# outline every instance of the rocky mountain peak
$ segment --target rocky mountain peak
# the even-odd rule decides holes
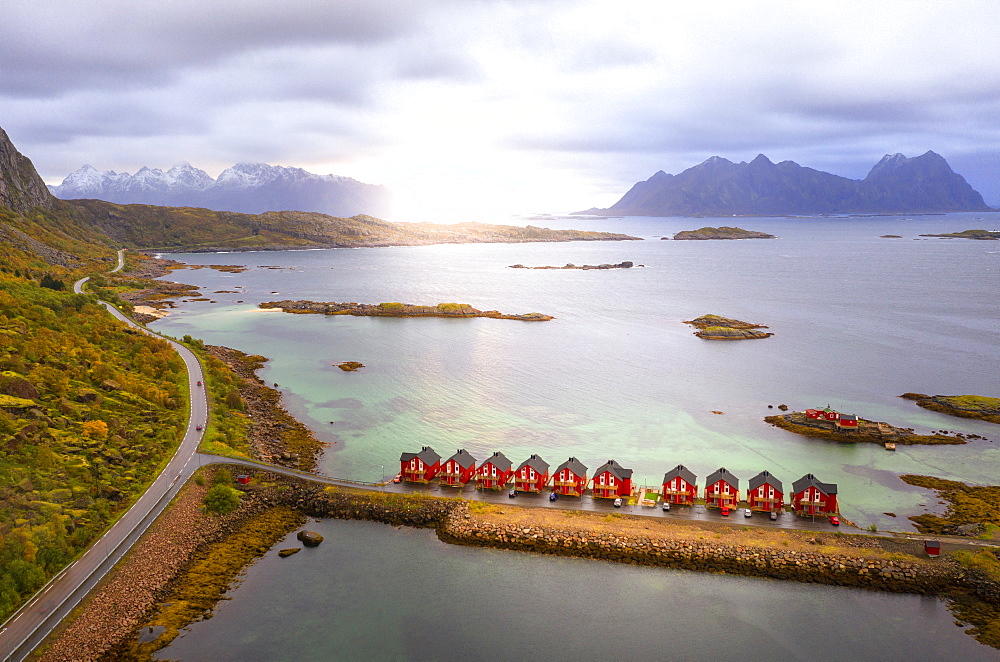
[[[52,197],[30,160],[18,152],[4,130],[0,127],[0,207],[6,207],[17,213],[23,214],[35,207],[49,207],[52,203]]]

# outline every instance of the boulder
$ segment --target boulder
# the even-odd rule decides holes
[[[294,554],[298,553],[302,548],[287,548],[279,551],[277,555],[281,558],[285,558]]]
[[[319,534],[314,532],[303,530],[298,533],[296,537],[301,542],[307,547],[317,547],[325,539]]]

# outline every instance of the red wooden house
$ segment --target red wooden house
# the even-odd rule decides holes
[[[624,468],[612,459],[595,471],[592,482],[593,497],[598,498],[608,498],[627,497],[631,495],[633,470]]]
[[[553,493],[569,496],[582,496],[587,486],[587,468],[576,457],[571,457],[558,467],[553,474]]]
[[[476,459],[464,449],[461,449],[443,463],[440,474],[440,484],[445,485],[459,487],[466,485],[473,478],[476,468]]]
[[[839,419],[841,414],[828,406],[822,409],[807,409],[805,412],[808,417],[814,419],[821,419],[829,421],[835,421]]]
[[[859,418],[855,415],[841,414],[836,422],[837,427],[843,429],[848,429],[853,430],[858,428],[859,424]]]
[[[807,515],[831,515],[838,513],[837,494],[837,485],[820,482],[813,474],[807,474],[793,483],[792,505],[794,512]]]
[[[492,456],[482,463],[476,471],[476,475],[477,487],[481,489],[502,489],[510,479],[513,473],[511,461],[500,452],[495,452]]]
[[[705,496],[705,502],[707,507],[725,507],[734,508],[739,501],[739,479],[724,468],[720,468],[706,479]]]
[[[784,506],[783,495],[783,486],[774,476],[767,471],[763,471],[750,479],[748,485],[747,497],[746,499],[751,510],[770,512],[776,512],[782,510]]]
[[[404,481],[425,483],[435,478],[440,469],[440,456],[430,446],[424,446],[419,453],[402,453],[400,460],[400,473]]]
[[[549,480],[549,464],[536,454],[532,454],[529,459],[523,462],[517,469],[514,474],[514,489],[518,491],[527,492],[541,492]]]
[[[693,505],[697,494],[696,475],[681,464],[664,475],[662,486],[662,496],[665,503]]]

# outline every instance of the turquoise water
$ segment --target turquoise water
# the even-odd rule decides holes
[[[836,219],[651,219],[553,220],[545,225],[621,231],[647,238],[640,242],[468,245],[168,256],[193,264],[238,264],[250,267],[239,275],[205,269],[176,271],[169,278],[197,285],[215,302],[186,302],[154,327],[175,337],[187,334],[272,358],[260,374],[267,383],[279,383],[291,411],[331,444],[321,466],[330,475],[367,481],[396,473],[399,454],[429,444],[446,457],[462,446],[481,459],[500,449],[516,463],[537,452],[554,465],[574,454],[592,469],[612,457],[634,470],[638,482],[657,483],[665,471],[682,462],[702,478],[722,465],[744,481],[766,469],[788,484],[808,472],[839,485],[843,514],[861,526],[911,530],[905,516],[934,506],[933,496],[899,482],[898,473],[915,473],[992,484],[1000,473],[1000,426],[933,414],[897,397],[901,392],[1000,395],[996,349],[1000,341],[1000,242],[916,238],[918,234],[996,227],[997,215],[954,214],[943,216]],[[977,433],[993,439],[952,447],[902,447],[892,454],[874,445],[848,445],[802,438],[766,425],[761,419],[783,402],[793,409],[830,405],[842,411],[925,431],[943,429]],[[454,301],[510,313],[543,312],[557,319],[540,323],[499,320],[391,319],[293,315],[256,309],[257,302],[281,299],[429,304]],[[682,320],[710,312],[769,325],[774,337],[756,342],[713,342],[696,339]],[[779,240],[680,242],[658,240],[678,230],[723,223],[774,233]],[[646,267],[607,271],[507,269],[508,264],[544,265],[616,263],[627,259]],[[356,373],[344,373],[333,365],[349,359],[367,365]]]
[[[329,520],[308,525],[326,538],[318,548],[306,549],[287,559],[278,559],[276,549],[299,545],[293,534],[247,571],[241,585],[222,601],[211,619],[194,624],[158,657],[183,661],[416,660],[800,660],[812,662],[863,660],[920,662],[934,660],[995,660],[997,651],[978,644],[953,624],[944,604],[936,599],[794,583],[666,570],[442,544],[429,529],[397,529],[369,522]]]

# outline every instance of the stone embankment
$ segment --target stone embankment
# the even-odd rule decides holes
[[[534,527],[515,524],[498,524],[478,519],[460,507],[439,528],[439,535],[444,541],[456,544],[499,548],[707,572],[724,573],[897,592],[936,594],[955,586],[962,575],[954,564],[923,562],[900,555],[898,559],[855,556],[844,553],[805,552],[722,542],[648,537],[621,536],[607,533],[553,530],[547,527]]]

